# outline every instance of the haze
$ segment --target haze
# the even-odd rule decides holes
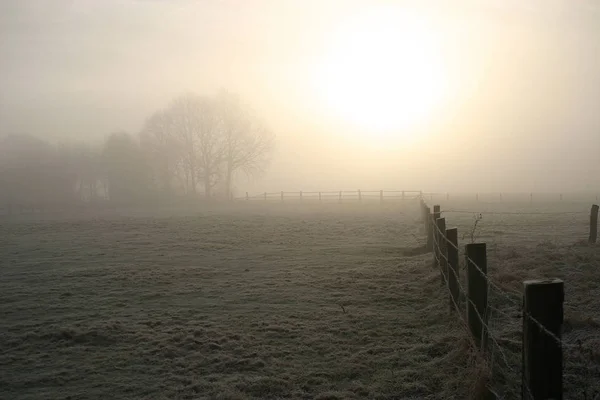
[[[0,136],[30,134],[52,142],[75,140],[99,142],[113,131],[139,132],[148,116],[182,93],[212,94],[221,88],[237,93],[255,108],[278,138],[264,177],[237,182],[240,191],[372,189],[411,189],[437,191],[598,191],[600,135],[600,9],[593,1],[488,1],[423,2],[343,1],[239,1],[83,0],[79,1],[7,1],[0,4]],[[377,20],[382,15],[398,17],[400,29],[390,28],[390,20]]]

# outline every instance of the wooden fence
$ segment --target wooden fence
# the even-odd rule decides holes
[[[519,193],[506,192],[504,193],[499,192],[493,193],[461,193],[439,192],[423,192],[423,199],[432,203],[440,201],[454,201],[491,203],[508,202],[533,203],[554,202],[583,202],[600,201],[600,195],[593,193],[539,193],[535,192]]]
[[[484,357],[495,350],[498,354],[503,354],[497,339],[492,333],[488,324],[491,306],[488,302],[488,290],[492,288],[504,292],[488,275],[486,243],[474,243],[466,244],[464,249],[466,273],[466,288],[461,284],[459,262],[458,232],[456,228],[448,228],[448,221],[442,216],[440,206],[436,205],[431,210],[422,197],[419,203],[427,235],[426,250],[433,252],[433,266],[439,269],[442,283],[448,290],[450,311],[457,313],[468,332],[473,345]],[[522,383],[521,398],[529,400],[562,399],[563,350],[571,347],[564,344],[561,335],[563,317],[564,283],[561,279],[525,280],[523,286],[522,304],[515,305],[521,309],[522,327],[522,360],[521,373]],[[597,239],[598,205],[593,205],[591,209],[589,243],[594,244]],[[489,397],[495,397],[490,387]]]
[[[235,200],[275,202],[298,201],[323,202],[336,202],[340,203],[355,202],[379,201],[380,203],[387,202],[419,199],[423,197],[423,193],[420,191],[379,190],[359,190],[321,191],[304,191],[288,192],[284,191],[276,192],[266,192],[254,195],[250,195],[247,191],[244,197],[239,197]]]

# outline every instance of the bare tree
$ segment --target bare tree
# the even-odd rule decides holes
[[[202,98],[200,103],[197,116],[199,124],[199,128],[197,133],[199,146],[198,148],[197,171],[198,177],[203,180],[204,188],[204,193],[207,198],[211,197],[213,187],[217,184],[221,175],[221,167],[223,155],[222,137],[220,135],[220,128],[221,122],[216,105],[212,99],[206,98]]]
[[[212,188],[217,184],[220,175],[221,153],[220,139],[218,126],[219,120],[214,103],[210,98],[198,96],[193,94],[186,94],[174,99],[166,111],[166,116],[170,122],[172,130],[172,137],[177,141],[181,158],[180,164],[184,171],[186,186],[189,193],[196,194],[198,182],[203,182],[205,195],[210,198]]]
[[[185,191],[189,194],[195,194],[197,187],[197,161],[196,163],[198,145],[197,140],[198,121],[197,116],[199,97],[192,94],[185,94],[173,100],[166,111],[166,116],[172,124],[172,138],[176,141],[177,146],[182,149],[180,165],[185,176]]]
[[[193,195],[197,192],[198,186],[202,185],[206,197],[211,198],[214,187],[219,183],[223,183],[225,187],[225,194],[229,197],[236,172],[242,172],[249,176],[259,176],[267,166],[274,141],[272,134],[263,122],[255,116],[251,108],[241,102],[237,96],[222,91],[217,97],[206,97],[188,93],[175,98],[164,111],[158,111],[148,118],[140,135],[142,146],[150,156],[154,171],[154,175],[163,187],[169,187],[171,180],[176,177],[180,177],[185,192]]]
[[[237,172],[242,172],[249,176],[258,176],[262,174],[270,161],[269,157],[274,145],[274,136],[263,121],[258,118],[250,107],[242,103],[238,96],[223,90],[218,94],[217,101],[221,118],[221,133],[223,145],[222,156],[224,167],[226,196],[230,197],[234,178]]]
[[[151,115],[145,122],[140,135],[140,144],[148,160],[148,164],[152,170],[153,183],[157,189],[168,195],[172,194],[174,180],[177,175],[177,170],[180,165],[181,153],[181,147],[174,136],[172,117],[166,110],[160,110]]]

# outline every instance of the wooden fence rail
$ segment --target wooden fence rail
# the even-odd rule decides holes
[[[356,190],[324,191],[298,191],[292,192],[288,191],[272,192],[265,192],[258,194],[252,195],[246,192],[244,197],[235,198],[235,200],[283,202],[288,201],[311,201],[315,202],[336,201],[339,203],[348,202],[378,201],[382,203],[390,201],[399,201],[419,199],[423,196],[422,191],[408,190],[364,190],[358,189]]]

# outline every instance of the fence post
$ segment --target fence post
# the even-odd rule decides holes
[[[362,200],[361,190],[359,188],[358,191],[358,199],[360,203]]]
[[[427,235],[427,239],[426,248],[429,252],[434,250],[434,243],[433,238],[434,232],[432,224],[433,213],[432,215],[431,210],[429,207],[425,207],[424,218],[425,226]]]
[[[456,308],[460,312],[458,308],[460,295],[459,286],[459,264],[458,241],[458,228],[446,229],[446,235],[448,243],[447,245],[448,265],[448,283],[450,295],[450,309]]]
[[[382,190],[380,190],[380,203],[383,204],[384,198],[384,191]]]
[[[246,200],[249,200],[249,194],[250,193],[246,192]]]
[[[467,321],[476,344],[479,348],[485,351],[487,342],[487,334],[486,330],[488,317],[487,312],[487,299],[488,295],[487,290],[488,286],[487,281],[487,268],[486,243],[467,244],[465,250],[466,254],[467,276]]]
[[[449,193],[447,193],[446,196],[446,201],[449,201],[450,197]]]
[[[477,192],[476,197],[476,201],[479,201],[479,195]]]
[[[598,238],[598,205],[594,204],[592,205],[592,209],[590,212],[590,232],[589,243],[592,244],[596,243],[596,239]]]
[[[284,193],[285,192],[281,191],[281,200],[283,203],[284,199]]]
[[[439,255],[440,245],[440,241],[439,232],[437,228],[437,220],[441,217],[440,206],[438,205],[434,205],[432,217],[430,222],[431,226],[430,228],[433,233],[433,254],[434,252],[433,266],[434,268],[438,267],[439,269],[439,264],[438,260],[440,259]]]
[[[342,201],[342,191],[339,191],[339,202],[341,205]]]
[[[522,366],[522,398],[527,400],[548,399],[562,400],[562,376],[563,364],[561,338],[561,330],[563,318],[564,284],[562,280],[555,279],[551,280],[532,280],[524,281],[523,315]]]
[[[266,202],[267,198],[267,192],[264,192],[264,199]]]
[[[446,231],[446,223],[445,218],[437,218],[436,223],[440,241],[438,242],[439,252],[439,262],[441,277],[441,281],[440,283],[443,287],[446,283],[447,277],[447,271],[448,267],[447,262],[447,254]]]
[[[591,209],[590,220],[590,228],[589,243],[591,244],[595,244],[597,239],[597,228],[598,218],[599,206],[594,204]]]

